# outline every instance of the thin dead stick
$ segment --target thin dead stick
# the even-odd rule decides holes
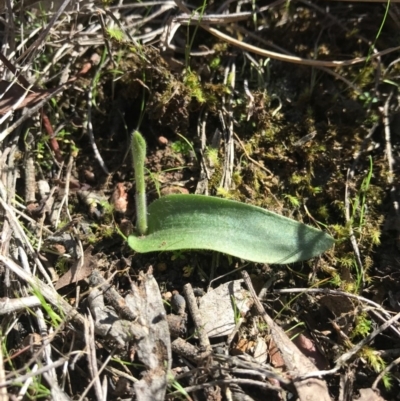
[[[210,382],[192,386],[183,388],[187,392],[192,392],[215,386],[219,386],[224,385],[228,386],[232,384],[239,384],[250,385],[260,387],[266,390],[266,389],[270,390],[274,390],[278,392],[282,392],[282,388],[278,386],[274,386],[266,382],[262,382],[257,380],[237,378],[233,378],[231,379],[227,379],[215,380]],[[168,394],[167,398],[178,395],[182,394],[179,390]]]
[[[96,378],[93,378],[90,383],[86,387],[78,401],[83,401],[96,380]],[[98,371],[98,374],[101,374],[104,369],[105,369],[112,358],[114,354],[115,351],[113,350],[108,356],[105,360],[103,364]]]
[[[360,57],[349,60],[337,61],[327,61],[308,59],[294,56],[290,56],[260,48],[238,40],[226,34],[199,21],[195,23],[202,27],[202,28],[216,37],[236,47],[249,52],[257,54],[263,57],[270,58],[291,63],[317,67],[341,67],[354,65],[385,55],[399,50],[400,46],[390,48],[366,57]],[[183,12],[187,14],[192,15],[189,9],[185,6],[181,0],[175,0],[176,3]],[[185,23],[191,23],[191,19],[188,19]],[[184,22],[179,22],[183,24]]]
[[[0,203],[3,208],[6,212],[10,222],[11,226],[14,231],[14,236],[16,236],[20,241],[24,243],[32,256],[40,272],[46,280],[49,285],[52,286],[52,281],[44,267],[35,252],[26,234],[20,225],[18,220],[14,214],[12,210],[0,195]],[[2,182],[0,183],[0,192],[3,188]]]
[[[35,163],[33,153],[29,148],[27,144],[26,146],[27,150],[26,151],[25,170],[24,168],[25,178],[25,200],[26,204],[34,203],[36,201],[35,192],[36,187],[35,170]]]
[[[26,69],[30,68],[30,63],[35,57],[40,50],[41,49],[40,45],[45,39],[49,33],[51,29],[59,17],[67,7],[71,0],[64,0],[60,7],[50,20],[46,27],[39,36],[21,56],[20,59],[24,57],[27,54],[32,51],[29,58],[25,68]]]
[[[153,6],[157,6],[164,5],[168,4],[174,6],[175,2],[171,0],[172,1],[164,0],[159,0],[157,1],[145,1],[138,3],[123,4],[115,5],[108,7],[109,10],[132,9],[130,8],[143,8]]]
[[[171,348],[172,352],[179,356],[183,357],[192,362],[198,364],[201,362],[206,360],[210,353],[206,351],[201,353],[197,347],[181,338],[176,338],[171,344]]]
[[[200,159],[200,176],[196,188],[195,194],[202,194],[207,195],[209,194],[208,185],[209,180],[211,175],[209,169],[205,160],[206,144],[206,128],[208,113],[208,111],[202,110],[198,117],[197,124],[197,134],[200,140],[201,145],[200,154],[201,158]]]
[[[358,273],[361,277],[361,290],[364,286],[365,280],[365,274],[363,264],[361,259],[361,255],[353,228],[353,224],[351,213],[351,206],[349,194],[349,185],[351,178],[351,169],[348,169],[347,171],[345,187],[345,201],[344,199],[345,207],[345,217],[348,224],[350,241],[356,258],[356,262],[358,269]]]
[[[199,337],[199,342],[201,346],[207,349],[211,349],[210,346],[210,342],[206,332],[205,332],[203,323],[200,312],[198,308],[196,299],[193,290],[192,286],[190,284],[186,284],[183,289],[184,293],[187,303],[188,308],[192,317],[195,327],[197,333]]]
[[[84,326],[84,319],[82,315],[72,307],[52,288],[45,284],[40,280],[38,278],[27,272],[23,269],[11,259],[0,254],[0,261],[14,273],[28,283],[32,288],[40,291],[44,298],[54,306],[62,311],[67,319],[71,319],[82,327]]]
[[[53,365],[46,366],[37,370],[36,372],[31,372],[27,374],[18,376],[16,378],[0,382],[0,388],[22,383],[31,378],[35,376],[39,376],[43,373],[61,366],[67,361],[68,361],[68,358],[62,357],[61,358],[52,364]]]
[[[394,181],[394,160],[392,151],[391,138],[390,124],[389,111],[389,107],[393,92],[391,92],[386,101],[384,106],[383,113],[383,118],[385,137],[386,151],[386,155],[388,162],[388,166],[389,172],[387,180],[390,186],[390,193],[393,204],[394,209],[397,219],[399,219],[399,203],[396,196],[396,189],[393,183]]]
[[[85,338],[87,354],[88,364],[90,375],[94,382],[94,387],[96,396],[98,400],[103,400],[104,398],[98,370],[96,354],[95,337],[95,325],[92,317],[90,313],[89,313],[85,322],[84,336]]]
[[[242,276],[247,287],[254,301],[256,307],[259,314],[268,325],[273,339],[279,350],[285,363],[287,370],[291,373],[294,380],[294,385],[297,391],[300,401],[309,401],[313,400],[326,401],[331,401],[326,382],[315,377],[303,379],[304,375],[317,370],[316,366],[304,355],[300,351],[292,341],[288,337],[284,331],[279,327],[265,311],[255,292],[247,271],[242,271]]]
[[[291,53],[281,47],[269,42],[262,38],[258,35],[254,33],[249,31],[241,26],[235,24],[235,28],[241,33],[247,36],[252,38],[262,44],[264,44],[276,49],[287,55],[293,56]],[[348,87],[353,89],[356,93],[361,94],[363,93],[362,89],[357,86],[352,82],[347,79],[341,75],[333,69],[321,66],[315,68],[328,74],[345,83]]]
[[[254,14],[251,12],[238,12],[240,13],[220,14],[210,14],[202,15],[194,14],[196,15],[188,14],[182,14],[173,18],[173,22],[183,23],[187,24],[189,20],[191,24],[194,23],[198,24],[199,22],[203,23],[218,24],[225,24],[245,20],[250,18]]]
[[[117,271],[111,277],[106,280],[101,274],[99,270],[94,270],[89,278],[89,283],[91,287],[97,288],[102,291],[104,296],[107,301],[116,311],[120,316],[122,318],[133,322],[139,317],[130,309],[125,300],[120,294],[110,283],[115,274],[121,273]]]
[[[322,1],[329,2],[355,2],[372,3],[388,3],[388,0],[324,0]],[[390,3],[400,3],[400,0],[390,0]]]
[[[24,397],[29,388],[33,381],[33,376],[24,381],[18,393],[18,398],[16,399],[21,400],[25,398],[26,397]],[[37,374],[38,366],[38,365],[36,362],[30,369],[32,373]]]
[[[319,377],[330,374],[336,373],[342,367],[367,344],[374,338],[385,330],[392,325],[392,324],[400,319],[400,313],[398,313],[379,327],[376,329],[356,345],[350,350],[337,359],[334,369],[323,371],[318,371],[307,374],[300,377],[300,379],[307,379],[313,377]]]
[[[71,401],[71,398],[62,390],[61,389],[58,384],[55,380],[54,377],[50,376],[50,374],[44,371],[43,375],[49,386],[51,390],[51,395],[53,400],[62,401]]]
[[[225,140],[225,148],[224,152],[225,154],[222,178],[221,177],[220,186],[226,190],[229,190],[231,186],[234,164],[234,152],[233,129],[233,97],[235,88],[236,74],[236,64],[232,62],[230,68],[229,66],[225,69],[224,80],[224,84],[228,86],[229,85],[231,89],[227,99],[224,94],[222,102],[225,113],[220,113],[220,117],[223,121],[226,115],[227,119],[227,123],[223,123]]]
[[[3,35],[2,42],[8,46],[4,46],[4,49],[8,48],[11,53],[15,51],[16,43],[16,36],[17,30],[15,26],[14,17],[16,15],[13,9],[14,4],[12,4],[11,0],[6,0],[6,7],[7,11],[6,18],[5,29]]]
[[[6,137],[10,134],[20,125],[34,114],[44,106],[49,100],[55,96],[60,93],[70,85],[74,83],[77,80],[83,75],[87,73],[92,66],[92,62],[87,62],[89,63],[85,63],[80,72],[75,76],[71,78],[66,82],[58,87],[48,92],[42,100],[37,103],[33,106],[28,109],[25,114],[9,127],[0,133],[0,142],[3,142]]]
[[[92,101],[92,92],[95,81],[95,77],[94,77],[88,90],[88,96],[87,119],[87,134],[88,134],[93,151],[94,155],[101,167],[103,171],[106,175],[110,174],[108,169],[100,153],[96,144],[93,132],[93,128],[91,119]],[[99,69],[102,68],[100,64]]]
[[[39,223],[35,220],[23,212],[17,209],[16,207],[12,206],[9,208],[16,214],[20,216],[27,221],[33,226],[35,227],[39,227]],[[26,207],[25,206],[20,204],[15,199],[11,201],[17,206],[23,208],[21,209],[26,209]],[[51,235],[55,234],[49,228],[45,227],[43,227],[43,231]]]
[[[374,338],[400,319],[400,313],[398,313],[379,327],[376,329],[351,349],[336,360],[336,365],[344,366],[346,363],[366,345],[371,342]]]
[[[286,377],[286,373],[274,370],[271,366],[265,366],[251,360],[252,359],[248,360],[246,355],[238,356],[228,356],[221,354],[214,354],[212,359],[217,361],[221,364],[225,364],[227,366],[226,371],[232,371],[233,369],[228,367],[231,366],[235,369],[240,368],[242,371],[253,372],[263,378],[273,379],[285,386],[290,386],[292,383],[292,381]]]
[[[324,288],[293,288],[289,289],[278,289],[271,291],[275,294],[296,293],[320,293],[325,294],[342,296],[358,300],[359,302],[363,302],[369,304],[381,312],[385,315],[386,319],[390,319],[390,314],[380,305],[373,301],[369,299],[355,294],[349,293],[343,291]],[[400,334],[398,330],[396,328],[396,333]]]
[[[130,374],[110,366],[106,366],[105,370],[113,375],[118,377],[122,377],[134,383],[138,382],[139,380]],[[96,363],[101,364],[102,362],[102,361],[98,359]]]
[[[40,306],[41,304],[40,300],[35,296],[27,296],[29,297],[15,298],[0,298],[0,315],[4,315],[17,312],[25,309]]]
[[[371,387],[372,389],[376,389],[378,385],[380,380],[388,373],[389,373],[392,368],[399,364],[400,364],[400,357],[398,357],[382,370],[377,377],[373,383]]]
[[[294,56],[288,56],[254,46],[238,40],[230,36],[225,34],[214,28],[209,27],[200,23],[201,27],[218,38],[227,42],[243,50],[251,52],[267,58],[275,59],[281,61],[310,66],[319,67],[344,67],[362,63],[367,60],[371,60],[381,56],[395,52],[399,50],[400,46],[387,49],[369,56],[370,57],[360,57],[349,60],[337,61],[327,61],[307,59]]]
[[[51,92],[38,103],[34,106],[28,109],[26,113],[21,117],[13,124],[9,127],[1,132],[0,135],[0,142],[3,142],[6,137],[10,134],[20,125],[38,111],[52,98],[65,89],[65,84]]]
[[[65,210],[67,214],[69,221],[71,222],[73,221],[68,204],[70,187],[71,178],[73,165],[74,163],[74,158],[72,154],[71,154],[68,162],[66,178],[65,192],[59,208],[58,210],[56,222],[56,228],[58,224],[63,205],[65,204]],[[75,240],[79,249],[79,253],[80,255],[77,268],[73,278],[71,279],[75,281],[75,280],[84,265],[85,261],[85,253],[83,249],[82,241],[80,240],[79,235],[77,228],[73,226],[72,230],[74,234]],[[78,292],[77,292],[76,301],[78,306],[79,299]],[[79,287],[78,286],[76,291],[79,291]]]
[[[51,326],[48,330],[42,309],[40,307],[36,307],[34,310],[37,323],[40,335],[42,337],[43,349],[43,357],[42,355],[43,360],[46,365],[53,365],[52,352],[51,342],[50,340],[52,332]],[[57,384],[57,377],[55,369],[51,369],[49,372],[49,377],[50,375]]]

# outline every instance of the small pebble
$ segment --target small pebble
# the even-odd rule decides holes
[[[185,298],[176,291],[174,291],[173,294],[171,301],[171,305],[174,311],[179,315],[185,313],[186,306],[186,302]]]
[[[88,170],[84,170],[84,175],[85,179],[89,182],[95,182],[96,178],[94,173],[92,171]]]
[[[166,292],[162,294],[162,298],[166,301],[170,302],[170,301],[172,297],[172,293],[169,291]]]
[[[159,262],[158,264],[157,262],[156,268],[158,272],[162,272],[166,271],[167,267],[166,263],[164,262]]]
[[[120,222],[119,227],[119,228],[124,235],[127,236],[131,235],[133,232],[134,231],[132,221],[128,219],[124,219]]]
[[[168,145],[168,139],[163,136],[159,136],[157,139],[158,143],[160,146],[164,146]]]

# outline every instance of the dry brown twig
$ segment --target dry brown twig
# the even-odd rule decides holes
[[[210,341],[205,330],[203,330],[204,325],[202,319],[197,303],[196,297],[195,297],[192,286],[189,284],[184,285],[184,292],[185,298],[187,302],[187,306],[194,323],[196,332],[199,337],[199,343],[201,347],[205,350],[209,352],[211,351]]]
[[[204,111],[204,112],[200,113],[197,123],[197,134],[200,140],[201,145],[200,152],[201,158],[200,163],[200,170],[199,179],[196,188],[195,193],[200,194],[209,195],[208,186],[208,182],[211,175],[205,159],[206,145],[206,128],[208,112]]]
[[[109,280],[104,279],[99,270],[94,270],[91,275],[89,279],[89,283],[92,287],[99,288],[103,293],[107,301],[116,311],[123,318],[132,321],[136,321],[137,317],[128,306],[125,300],[114,287],[110,284]]]
[[[93,385],[97,380],[97,376],[93,378],[89,384],[82,393],[78,401],[84,401],[86,398],[86,396],[89,391]],[[113,356],[113,352],[111,352],[105,359],[103,363],[98,370],[98,374],[99,374],[104,370],[105,370],[108,364],[112,358]]]
[[[63,365],[68,361],[68,359],[64,357],[62,357],[56,361],[51,365],[48,365],[41,368],[38,368],[35,372],[31,372],[23,375],[18,375],[18,377],[12,379],[8,379],[4,381],[0,382],[0,388],[6,387],[12,385],[19,385],[29,379],[35,376],[39,376],[45,372],[47,372],[52,369],[55,369],[62,366]]]
[[[71,401],[71,398],[60,388],[58,384],[51,375],[47,372],[43,372],[43,376],[47,382],[50,388],[51,394],[53,400],[62,401]]]
[[[106,165],[100,153],[96,144],[93,132],[92,119],[92,112],[91,114],[92,106],[92,94],[93,88],[95,81],[95,77],[93,77],[91,84],[88,91],[88,95],[87,118],[87,131],[93,151],[94,155],[102,169],[105,174],[108,175],[110,174],[109,170]],[[102,67],[102,65],[99,65],[99,71]]]
[[[61,310],[62,314],[67,320],[71,319],[82,328],[84,325],[84,320],[83,316],[66,302],[54,289],[49,286],[45,284],[30,273],[29,273],[22,268],[11,259],[6,256],[0,255],[0,262],[2,263],[16,275],[26,282],[34,289],[40,291],[44,298],[56,308]]]
[[[33,98],[29,102],[30,107],[25,114],[21,116],[18,120],[6,129],[3,130],[0,134],[0,142],[1,142],[25,121],[37,112],[52,98],[63,91],[67,87],[73,83],[83,75],[87,73],[92,66],[92,62],[87,62],[83,67],[79,73],[74,77],[70,78],[68,81],[54,89],[46,90],[37,89],[30,85],[26,88],[22,87],[15,83],[11,85],[11,87],[18,91],[19,100],[15,101],[17,95],[12,93],[8,95],[7,104],[7,108],[1,111],[5,111],[7,116],[11,115],[12,111],[27,105],[25,104],[17,106],[15,105],[27,95],[30,89],[32,89],[34,94]],[[13,87],[12,85],[17,85],[17,87]],[[6,95],[10,89],[4,94]],[[7,87],[10,85],[7,82]],[[3,115],[3,121],[5,119]]]
[[[394,184],[394,161],[392,149],[391,139],[390,120],[389,111],[390,103],[394,92],[391,92],[385,102],[383,110],[383,120],[385,136],[386,154],[388,164],[388,168],[389,172],[387,180],[390,187],[390,193],[396,218],[396,223],[399,227],[396,227],[397,231],[400,231],[400,215],[399,203],[396,194],[396,188]]]
[[[359,64],[367,60],[371,60],[381,56],[395,52],[399,50],[400,46],[383,50],[383,51],[375,53],[368,57],[360,57],[349,60],[337,61],[338,60],[327,61],[308,59],[294,56],[290,56],[260,48],[258,47],[236,39],[214,28],[210,27],[208,23],[202,23],[202,17],[200,17],[199,21],[192,22],[196,15],[191,12],[183,3],[181,0],[175,0],[176,3],[179,9],[187,15],[186,21],[182,19],[179,23],[191,24],[193,23],[201,27],[216,37],[240,49],[265,57],[291,63],[317,67],[341,67]],[[170,42],[171,38],[167,41]]]
[[[84,338],[85,336],[88,364],[89,370],[92,380],[94,380],[94,387],[97,399],[99,400],[103,400],[107,399],[105,394],[103,394],[103,390],[101,385],[99,373],[97,364],[95,340],[95,332],[94,321],[90,313],[85,321]]]
[[[351,204],[350,199],[349,190],[351,175],[351,171],[350,167],[347,171],[345,187],[345,201],[344,199],[345,207],[345,216],[347,224],[349,231],[349,236],[355,256],[357,265],[361,279],[360,286],[361,284],[361,290],[364,286],[365,280],[365,273],[363,265],[361,258],[361,254],[358,245],[356,237],[354,231],[352,222],[351,209]]]
[[[209,382],[191,386],[183,388],[187,392],[193,392],[206,389],[207,388],[217,386],[228,386],[234,384],[241,384],[254,386],[266,390],[272,390],[277,392],[281,392],[282,388],[278,386],[275,386],[267,382],[263,382],[258,380],[239,378],[225,378],[227,379],[214,380]],[[181,394],[177,391],[168,394],[168,398]]]
[[[229,95],[226,99],[225,93],[223,96],[222,103],[223,112],[220,113],[220,119],[223,125],[223,129],[225,144],[224,154],[225,154],[222,178],[221,179],[219,186],[226,190],[230,189],[232,182],[232,177],[233,173],[235,152],[234,151],[233,128],[233,98],[235,89],[236,75],[236,65],[234,61],[231,61],[229,66],[225,68],[224,77],[224,84],[230,87]]]
[[[373,309],[371,310],[377,315],[378,311],[386,317],[382,317],[379,313],[378,317],[384,322],[391,318],[391,316],[382,306],[371,300],[367,298],[354,294],[338,290],[334,290],[326,288],[289,288],[287,289],[274,289],[272,292],[276,294],[301,293],[319,293],[323,294],[336,295],[346,297],[357,300],[361,303],[365,303],[371,305]],[[393,332],[400,338],[400,332],[395,326],[390,326]]]
[[[301,375],[301,379],[306,379],[314,377],[319,377],[331,374],[338,372],[341,368],[347,364],[349,360],[355,356],[362,348],[370,342],[378,335],[384,331],[388,328],[394,323],[400,320],[400,312],[390,319],[376,329],[357,344],[347,352],[340,357],[335,361],[335,367],[329,370],[323,371],[319,371],[308,373],[302,376]]]
[[[371,387],[373,389],[377,389],[377,387],[379,383],[385,375],[386,375],[396,366],[400,364],[400,357],[398,357],[385,367],[379,374],[376,378]]]
[[[7,215],[10,223],[13,230],[14,236],[19,239],[21,243],[25,244],[27,250],[28,250],[40,272],[46,280],[49,285],[52,286],[52,281],[40,260],[36,254],[26,234],[23,229],[20,225],[18,220],[14,214],[13,211],[3,199],[2,196],[5,191],[3,186],[0,181],[0,203]]]
[[[36,307],[41,305],[40,300],[35,296],[26,296],[28,297],[14,298],[1,298],[0,303],[0,315],[6,315],[12,313],[18,312],[26,309],[27,308],[31,308]]]
[[[268,325],[271,335],[279,350],[285,363],[286,368],[291,375],[294,381],[294,385],[297,391],[300,401],[307,401],[318,400],[331,401],[326,382],[321,379],[315,378],[316,374],[312,377],[304,378],[304,375],[317,372],[317,368],[308,358],[304,356],[288,337],[284,331],[267,315],[255,292],[248,274],[246,271],[242,271],[242,276],[248,289],[252,295],[258,313]]]

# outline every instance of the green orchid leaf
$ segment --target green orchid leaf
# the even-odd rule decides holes
[[[254,262],[278,264],[298,262],[321,254],[333,245],[334,239],[327,233],[285,217],[258,207],[234,201],[213,197],[197,195],[171,195],[159,198],[148,207],[148,228],[146,236],[134,235],[129,236],[128,243],[133,250],[142,253],[157,251],[167,251],[191,249],[213,250]]]

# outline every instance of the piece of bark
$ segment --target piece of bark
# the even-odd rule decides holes
[[[133,341],[138,341],[143,337],[147,336],[148,332],[142,325],[120,318],[113,308],[105,306],[103,291],[98,288],[93,288],[90,292],[88,299],[89,307],[95,319],[95,333],[108,340],[112,346],[116,346],[120,350],[127,350],[128,344]]]
[[[152,267],[148,272],[140,275],[140,284],[138,286],[132,282],[132,294],[128,294],[126,298],[127,304],[135,315],[138,316],[137,323],[142,325],[146,329],[148,334],[136,342],[136,350],[138,358],[145,366],[146,370],[142,375],[142,379],[134,384],[135,393],[138,401],[164,401],[168,382],[167,377],[171,367],[171,350],[170,335],[164,307],[160,291],[157,283],[152,274]]]

